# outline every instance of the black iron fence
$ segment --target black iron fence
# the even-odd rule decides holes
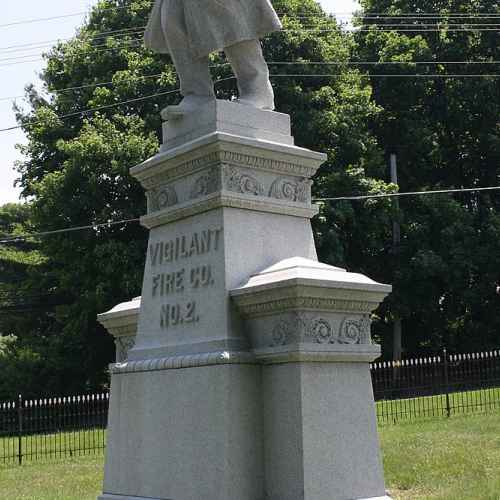
[[[372,363],[371,368],[372,379],[378,423],[393,422],[425,417],[450,416],[463,413],[477,413],[495,410],[500,410],[500,351],[450,355],[445,350],[439,356],[390,362]]]
[[[425,417],[451,416],[462,413],[474,413],[500,410],[500,350],[480,353],[449,355],[445,351],[439,356],[391,362],[372,363],[371,371],[378,423],[405,421]],[[109,403],[109,393],[31,400],[25,400],[21,397],[16,401],[0,403],[0,466],[18,464],[48,458],[58,458],[101,453],[105,446],[105,434]]]
[[[103,393],[68,397],[26,400],[21,397],[16,401],[0,403],[0,466],[5,465],[20,464],[41,459],[100,453],[105,445],[105,433],[110,395]]]

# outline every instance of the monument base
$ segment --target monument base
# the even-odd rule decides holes
[[[106,467],[102,500],[387,500],[378,442],[369,364],[380,355],[380,347],[371,344],[370,316],[391,289],[364,276],[317,262],[310,220],[318,211],[311,203],[311,179],[327,156],[295,146],[287,116],[217,101],[196,113],[164,124],[165,142],[160,153],[130,170],[147,192],[148,213],[140,220],[150,231],[139,315],[133,316],[131,303],[99,317],[111,327],[123,348],[117,364],[113,365]],[[130,340],[132,320],[137,323],[137,334]]]
[[[213,356],[212,365],[203,366],[200,359],[197,367],[181,368],[181,363],[186,357],[179,359],[179,368],[163,368],[152,362],[121,364],[112,376],[107,457],[105,469],[104,494],[100,500],[126,500],[130,499],[169,500],[257,500],[262,498],[262,456],[261,375],[259,366],[247,364],[229,355],[225,358]]]

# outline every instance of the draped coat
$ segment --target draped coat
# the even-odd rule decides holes
[[[145,43],[148,48],[161,53],[169,53],[168,42],[168,33],[164,32],[161,20],[161,13],[163,8],[168,8],[170,1],[177,1],[182,2],[184,19],[179,19],[178,23],[183,23],[189,43],[189,48],[196,57],[203,57],[209,54],[242,41],[258,39],[273,31],[281,30],[282,26],[276,13],[269,0],[155,0],[148,24],[145,33]]]

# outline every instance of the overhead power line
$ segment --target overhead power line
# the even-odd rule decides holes
[[[57,116],[57,118],[61,120],[77,116],[81,116],[102,110],[114,108],[123,105],[129,104],[146,100],[166,95],[175,93],[180,92],[180,89],[174,89],[174,90],[157,93],[147,96],[132,99],[120,102],[79,111]],[[14,126],[8,128],[0,129],[0,132],[3,132],[18,129],[23,127],[21,126]],[[30,125],[41,122],[39,120],[30,120],[24,125]]]
[[[393,18],[421,17],[425,18],[432,17],[454,17],[461,18],[465,17],[478,18],[493,18],[500,17],[499,12],[474,12],[470,13],[458,12],[441,12],[436,11],[432,12],[405,12],[401,13],[375,12],[366,12],[359,16],[354,12],[331,12],[333,13],[320,12],[312,14],[294,16],[294,13],[284,12],[278,12],[278,16],[289,16],[306,18],[327,16],[338,17],[353,17],[370,18],[374,17],[378,18],[382,17]],[[46,22],[73,17],[81,16],[90,14],[93,11],[80,11],[56,16],[26,19],[14,21],[0,25],[0,28],[8,27],[26,24],[31,24],[41,22]],[[100,8],[99,12],[124,10],[129,8],[129,6],[115,6],[107,8]]]
[[[353,201],[374,199],[430,195],[487,191],[500,190],[500,186],[493,187],[471,188],[448,189],[429,191],[421,191],[397,193],[380,194],[356,196],[348,196],[325,198],[318,198],[311,200],[315,203],[319,202],[344,201]],[[28,233],[22,234],[12,237],[0,239],[0,244],[5,244],[19,242],[29,239],[38,238],[55,235],[86,230],[95,230],[101,228],[107,228],[132,223],[136,223],[140,222],[140,218],[134,218],[121,220],[71,227],[55,230],[33,233]]]
[[[78,40],[84,42],[101,39],[110,40],[130,35],[142,35],[146,25],[141,26],[125,28],[116,30],[93,33],[83,33]],[[75,37],[70,37],[60,38],[28,43],[13,45],[4,47],[0,47],[0,52],[8,51],[13,52],[37,48],[50,47],[55,43],[73,40]],[[380,26],[400,26],[404,27],[427,26],[439,26],[443,24],[437,20],[432,23],[423,23],[417,19],[418,24],[413,23],[409,24],[401,24],[403,23],[391,24],[384,23],[376,24],[374,23],[366,24],[365,27]],[[467,26],[482,27],[480,26],[496,27],[500,26],[500,23],[466,23],[453,21],[452,26]],[[307,16],[288,16],[289,19],[296,19],[307,18]],[[397,19],[393,15],[390,19]],[[497,19],[500,21],[500,14]],[[307,28],[307,26],[302,26],[302,28]],[[375,19],[383,19],[379,17]],[[425,21],[429,20],[426,17]],[[313,26],[308,27],[313,28]]]
[[[168,91],[161,92],[150,95],[127,100],[116,103],[109,104],[57,116],[58,119],[63,120],[71,117],[82,116],[95,112],[137,102],[139,102],[174,93],[180,92],[180,88]],[[500,74],[389,74],[367,74],[358,75],[367,78],[375,77],[388,78],[476,78],[481,77],[500,78]],[[345,77],[346,73],[324,74],[271,74],[270,78],[326,78]],[[5,132],[20,129],[27,125],[32,125],[41,121],[34,119],[26,122],[22,125],[18,125],[0,129],[0,132]],[[236,78],[232,76],[213,82],[217,84]]]
[[[500,61],[495,60],[493,61],[293,61],[289,62],[279,61],[268,61],[267,65],[300,66],[316,66],[361,66],[368,65],[366,66],[378,65],[382,66],[389,65],[406,65],[410,66],[427,65],[481,65],[500,64]],[[47,93],[56,95],[67,92],[102,86],[113,85],[114,81],[100,82],[51,90],[43,90]],[[141,75],[125,79],[125,81],[132,81],[136,79],[141,79],[158,78],[166,73],[158,73],[151,75]],[[13,96],[0,97],[0,101],[16,99],[25,97],[25,94]],[[210,67],[218,67],[230,64],[225,62],[224,64],[213,65]]]
[[[495,186],[491,187],[471,188],[448,189],[428,191],[404,192],[398,193],[376,194],[371,195],[349,196],[322,198],[317,198],[312,201],[314,202],[349,201],[356,201],[373,199],[392,198],[415,196],[420,196],[440,194],[446,194],[459,193],[474,192],[493,191],[500,190],[500,186]]]
[[[370,24],[352,28],[356,33],[369,32],[374,32],[374,27],[377,32],[419,33],[452,32],[493,32],[500,31],[500,24],[446,24],[435,23],[431,24]],[[0,48],[0,52],[5,52],[7,56],[12,53],[30,50],[48,48],[52,47],[49,40],[47,43],[14,45],[9,47]],[[314,33],[334,33],[339,31],[340,27],[326,29],[318,26],[308,28],[303,26],[299,28],[289,28],[281,30],[280,33],[295,33],[299,32]],[[134,28],[127,33],[123,33],[114,37],[108,37],[112,40],[127,36],[142,35],[138,39],[123,43],[123,47],[136,44],[141,46],[143,26],[142,28]],[[41,56],[41,52],[13,56],[10,60],[32,57]],[[107,47],[107,38],[103,43],[93,47],[104,47],[102,51],[108,51],[115,50],[121,46]],[[65,39],[56,39],[51,42],[54,43],[72,40],[75,38],[69,38]],[[83,38],[76,40],[84,43],[96,38]]]
[[[138,47],[142,45],[142,39],[140,40],[135,40],[119,43],[111,47],[99,48],[100,47],[104,47],[105,44],[94,46],[91,48],[94,49],[91,53],[93,55],[105,52],[109,52],[126,48],[133,48]],[[18,55],[11,57],[0,59],[0,63],[36,57],[42,58],[44,52],[36,52],[38,53],[33,53]],[[64,55],[66,57],[70,56],[71,57],[75,55],[73,53],[69,53]]]
[[[130,47],[130,48],[143,47],[142,31],[135,33],[127,33],[108,38],[101,43],[92,45],[92,54],[115,51]],[[9,63],[26,59],[41,58],[46,52],[38,50],[35,53],[30,51],[43,48],[50,48],[51,44],[38,46],[28,47],[17,49],[0,49],[0,56],[8,56],[0,59],[0,63]],[[433,32],[438,31],[500,31],[500,24],[494,29],[459,29],[441,28],[429,30],[423,30],[417,27],[406,29],[398,29],[397,31],[402,33],[407,31],[420,33],[424,31],[429,31]],[[338,29],[324,29],[318,28],[308,29],[302,28],[297,30],[282,30],[283,33],[292,32],[312,32],[323,33],[336,32]],[[74,57],[73,46],[67,52],[61,55],[61,57]],[[83,38],[81,39],[73,39],[77,42],[81,42],[82,46],[90,40]],[[373,31],[369,27],[356,30],[362,32]],[[126,36],[130,36],[141,35],[137,38],[127,39],[121,39]],[[392,31],[392,29],[377,29],[377,31],[383,32]],[[107,42],[110,40],[117,43],[110,46]],[[17,52],[25,52],[20,54]]]
[[[103,43],[98,45],[92,45],[95,47],[104,46],[109,41],[119,40],[127,36],[143,35],[144,31],[144,27],[136,27],[132,28],[129,28],[111,31],[107,31],[94,34],[83,34],[78,37],[72,37],[52,39],[29,43],[0,47],[0,53],[7,53],[24,51],[38,49],[36,48],[52,47],[57,43],[61,42],[74,41],[85,43],[96,41],[103,41]]]
[[[18,236],[0,239],[0,244],[22,241],[28,239],[36,238],[59,234],[93,229],[106,228],[119,225],[124,225],[130,223],[135,223],[140,221],[139,217],[131,219],[126,219],[118,221],[111,221],[103,223],[99,223],[72,227],[56,230],[46,231],[44,232],[20,234]]]
[[[420,12],[391,14],[386,12],[384,13],[377,13],[367,12],[360,16],[358,16],[355,11],[354,13],[349,14],[354,17],[367,18],[375,17],[376,18],[409,18],[407,17],[416,18],[487,18],[496,18],[500,17],[500,13],[498,12],[491,13],[485,12],[475,12],[471,13],[455,12],[445,13],[447,12],[432,12],[424,13]]]
[[[405,65],[409,66],[436,65],[491,65],[500,64],[500,60],[480,61],[354,61],[269,61],[268,60],[267,65],[296,66],[302,65],[306,66],[372,66]],[[70,87],[48,91],[46,92],[57,95],[64,92],[108,85],[112,85],[114,82],[109,81]],[[159,74],[133,77],[139,79],[161,77],[163,73]],[[25,97],[23,95],[0,97],[0,101]],[[211,67],[218,67],[230,64],[224,62],[223,64],[211,65]],[[33,61],[23,61],[26,62],[34,62],[42,59],[38,59]],[[130,82],[133,78],[127,79]]]
[[[0,25],[0,28],[2,28],[20,25],[27,24],[31,24],[41,22],[46,22],[60,19],[64,19],[72,17],[87,15],[91,13],[91,11],[80,11],[56,16],[27,19],[15,21]],[[108,8],[100,8],[99,11],[121,10],[128,9],[129,6],[116,6]]]
[[[413,33],[436,32],[446,31],[447,32],[460,32],[464,31],[479,32],[487,32],[500,31],[500,24],[457,24],[445,25],[437,23],[431,24],[371,24],[365,25],[355,28],[355,32],[372,32],[375,27],[378,32],[396,31],[402,33],[410,32]],[[142,42],[142,33],[144,27],[121,29],[110,33],[121,33],[113,37],[109,37],[100,44],[93,47],[103,47],[102,52],[110,51],[129,46],[140,46]],[[34,57],[41,56],[42,52],[35,52],[16,56],[5,59],[0,59],[1,67],[6,67],[18,64],[32,63],[40,61],[42,59],[31,59]],[[24,44],[2,48],[0,50],[4,52],[8,55],[12,53],[43,48],[50,48],[50,44]],[[340,28],[335,28],[323,29],[319,26],[309,28],[305,27],[294,29],[287,29],[281,30],[281,33],[295,32],[326,33],[337,32]],[[121,37],[130,36],[141,35],[138,39],[126,41],[122,44],[119,44],[111,47],[107,46],[107,40],[111,39],[116,40]],[[89,38],[85,37],[76,40],[84,43],[94,39],[102,38],[106,32],[102,34],[93,35]],[[69,40],[73,38],[58,40],[53,40],[53,42]],[[16,63],[12,63],[21,59],[30,59]]]

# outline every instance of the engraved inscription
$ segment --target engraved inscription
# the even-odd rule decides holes
[[[166,304],[162,305],[161,311],[160,324],[163,329],[166,329],[180,325],[186,324],[187,325],[199,322],[200,318],[197,314],[196,301],[189,301],[185,305],[179,304]]]
[[[164,330],[185,325],[193,325],[201,321],[196,301],[188,298],[183,302],[180,296],[176,302],[175,296],[207,290],[216,285],[214,268],[210,262],[199,262],[195,264],[189,265],[189,260],[196,257],[205,257],[218,251],[222,244],[222,228],[216,228],[193,232],[170,239],[161,240],[149,245],[149,257],[152,270],[151,289],[152,297],[158,299],[169,300],[160,306],[160,327]],[[177,265],[185,263],[183,267],[174,270],[170,267],[177,262]]]
[[[149,246],[149,253],[152,266],[160,265],[177,261],[195,256],[205,255],[219,250],[222,229],[218,228],[213,230],[212,229],[195,232],[190,235],[183,235],[171,240],[161,241]]]
[[[166,273],[161,273],[153,276],[152,297],[163,296],[172,294],[177,293],[182,293],[185,288],[184,283],[185,273],[185,269],[182,269],[176,272]]]
[[[214,280],[212,276],[212,268],[209,264],[196,267],[192,268],[190,272],[190,285],[192,289],[202,288],[214,285]]]

